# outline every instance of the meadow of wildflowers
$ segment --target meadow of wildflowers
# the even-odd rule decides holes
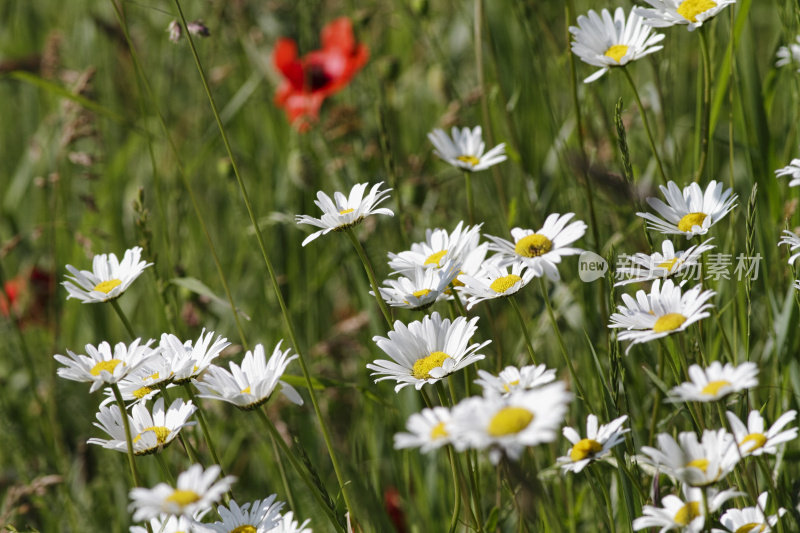
[[[594,2],[373,0],[363,2],[311,1],[11,2],[0,6],[0,192],[0,527],[3,531],[185,533],[672,531],[739,533],[800,531],[800,272],[800,5],[784,0],[647,0],[605,5]]]

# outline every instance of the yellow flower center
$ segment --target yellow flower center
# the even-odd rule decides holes
[[[672,271],[679,259],[676,257],[658,264],[657,267],[665,269],[669,272],[673,272]]]
[[[570,454],[570,459],[575,462],[585,459],[597,453],[603,449],[603,446],[598,442],[592,439],[583,439],[574,445]]]
[[[517,407],[505,407],[498,411],[491,420],[488,427],[488,433],[494,437],[499,437],[518,433],[526,428],[534,420],[534,414],[525,408]]]
[[[251,390],[250,386],[247,386],[247,387],[241,390],[240,393],[245,394],[251,394]]]
[[[158,371],[148,376],[146,376],[145,379],[147,379],[158,380],[160,376]]]
[[[711,0],[684,0],[677,9],[677,13],[679,14],[689,21],[693,23],[697,22],[696,17],[701,14],[717,6],[717,3]]]
[[[497,293],[503,293],[510,289],[516,284],[522,280],[520,276],[512,274],[495,279],[490,285],[490,288]]]
[[[348,214],[354,211],[354,209],[353,208],[349,208],[347,209],[346,209],[339,211],[339,214],[342,215]]]
[[[230,533],[257,533],[257,529],[254,526],[250,525],[242,525],[233,529]]]
[[[709,460],[704,458],[696,459],[691,461],[687,463],[686,467],[693,467],[699,469],[705,474],[709,464]]]
[[[422,289],[413,292],[412,295],[418,299],[423,297],[429,294],[432,291],[429,289]]]
[[[176,489],[170,496],[166,498],[166,501],[178,504],[180,506],[186,506],[196,502],[200,500],[201,496],[194,491],[188,490]]]
[[[716,381],[712,381],[705,385],[701,391],[701,393],[706,395],[713,396],[717,395],[723,387],[731,385],[730,381],[722,380],[718,380]]]
[[[766,529],[766,525],[762,524],[754,523],[748,523],[743,525],[736,529],[734,533],[747,533],[764,532]]]
[[[434,351],[428,356],[418,359],[414,364],[412,370],[412,375],[417,379],[427,379],[431,378],[430,371],[435,368],[441,367],[445,360],[451,356],[441,351]]]
[[[480,160],[476,157],[471,155],[462,155],[457,157],[457,160],[469,164],[473,167],[479,164]]]
[[[90,374],[94,376],[99,376],[103,370],[113,374],[114,368],[119,364],[123,362],[118,359],[111,359],[109,360],[99,362],[91,369]]]
[[[145,397],[152,392],[152,389],[148,387],[141,387],[133,392],[133,396],[138,399],[141,399]]]
[[[687,319],[684,315],[677,313],[669,313],[662,316],[657,319],[653,327],[653,331],[656,333],[660,333],[664,332],[673,331],[680,327]]]
[[[155,433],[157,440],[158,444],[160,445],[164,444],[166,440],[170,433],[169,427],[161,426],[152,426],[144,429],[133,439],[134,443],[139,441],[144,433],[151,431]]]
[[[424,265],[434,264],[438,267],[441,267],[440,260],[444,257],[448,250],[443,250],[432,254],[425,260]]]
[[[433,440],[438,440],[436,439],[447,437],[448,433],[445,428],[445,422],[440,422],[433,427],[430,433],[430,438]]]
[[[610,47],[604,54],[605,56],[610,58],[619,63],[621,59],[628,51],[629,47],[627,45],[617,44]]]
[[[107,294],[111,292],[114,288],[120,285],[122,281],[118,279],[113,279],[111,280],[103,281],[99,283],[95,286],[93,290],[101,292]]]
[[[504,387],[505,392],[510,392],[511,388],[512,387],[518,385],[519,385],[519,380],[513,380],[507,384],[503,384],[503,389]]]
[[[682,526],[687,526],[697,517],[701,516],[699,502],[689,502],[679,509],[672,520]]]
[[[544,235],[534,233],[524,237],[517,242],[515,246],[515,251],[518,255],[529,258],[541,256],[550,251],[552,247],[552,242]]]
[[[681,218],[677,225],[678,229],[682,232],[690,232],[694,226],[702,226],[703,222],[707,216],[705,213],[699,212],[694,212],[686,215]]]
[[[767,442],[767,438],[764,434],[758,433],[753,433],[745,436],[743,440],[741,441],[740,446],[743,446],[747,443],[753,443],[747,448],[746,452],[751,452],[756,450],[764,446]]]

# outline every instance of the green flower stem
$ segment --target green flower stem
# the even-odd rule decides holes
[[[470,457],[470,452],[468,451],[464,454],[467,464],[467,468],[468,476],[471,488],[471,494],[473,502],[475,515],[477,522],[478,531],[482,533],[484,531],[483,524],[483,515],[481,503],[481,499],[479,485],[477,481],[477,456],[475,456],[475,464],[473,469],[473,463]]]
[[[463,172],[465,180],[465,185],[467,200],[467,208],[469,223],[474,224],[475,217],[474,216],[474,202],[472,189],[471,182],[471,172],[466,170]]]
[[[170,471],[162,453],[158,452],[154,454],[158,463],[163,476],[167,481],[170,485],[175,486],[175,481],[174,477]]]
[[[447,445],[448,455],[453,478],[454,492],[454,504],[448,533],[455,533],[459,521],[461,506],[461,499],[464,497],[462,489],[462,485],[459,478],[457,469],[455,465],[455,459],[452,445]]]
[[[278,445],[276,441],[276,437],[272,434],[270,434],[270,440],[274,455],[275,455],[278,468],[284,490],[288,501],[287,502],[290,508],[296,512],[298,512],[298,508],[294,496],[293,491],[289,482],[284,464],[283,459],[279,451]]]
[[[179,432],[178,437],[192,463],[198,464],[202,464],[196,451],[188,440],[183,434],[183,432]],[[165,402],[165,409],[168,409],[172,402],[170,393],[169,395],[166,385],[162,383],[163,384],[159,384],[159,389]]]
[[[627,68],[623,66],[621,69],[629,83],[633,92],[648,139],[654,157],[656,161],[658,170],[664,184],[667,184],[668,180],[658,153],[646,113],[635,84]]]
[[[127,332],[132,340],[137,338],[129,321],[122,310],[116,298],[109,301],[122,322]]]
[[[197,418],[214,463],[220,467],[220,477],[223,478],[226,476],[223,466],[218,456],[212,439],[208,427],[203,408],[200,404],[189,382],[184,382],[183,386],[192,402],[197,408],[196,412]]]
[[[705,529],[710,527],[709,520],[710,516],[711,516],[709,507],[708,502],[707,490],[706,486],[701,488],[702,496],[702,501],[705,520],[704,531],[710,531],[710,529]]]
[[[351,228],[347,228],[345,232],[356,251],[364,267],[376,299],[383,315],[390,329],[392,329],[393,325],[391,313],[386,303],[383,299],[380,293],[376,277],[371,263],[362,245]]]
[[[526,345],[532,364],[536,365],[536,358],[528,329],[517,301],[514,295],[510,295],[508,299],[519,321],[522,330]]]
[[[128,460],[134,487],[139,487],[140,483],[137,470],[135,465],[130,423],[127,415],[127,411],[121,393],[117,384],[115,383],[110,384],[112,390],[120,412],[126,437],[127,451]]]
[[[606,508],[606,512],[604,514],[611,533],[616,533],[616,527],[612,503],[606,483],[590,465],[587,469],[589,471],[594,482],[591,484],[595,493],[595,497],[600,505]]]
[[[709,148],[710,118],[710,96],[711,74],[710,57],[706,34],[705,27],[701,27],[698,31],[703,65],[703,92],[701,133],[700,150],[700,160],[694,181],[696,182],[700,180],[706,164]]]
[[[450,287],[451,294],[453,297],[452,301],[457,308],[458,312],[461,316],[467,317],[467,313],[465,308],[459,296],[454,284],[451,282]]]

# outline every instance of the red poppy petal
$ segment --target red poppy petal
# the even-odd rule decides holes
[[[356,45],[356,42],[353,34],[351,20],[346,17],[341,17],[332,21],[324,27],[321,33],[321,38],[323,49],[336,48],[341,50],[348,54],[352,52]]]
[[[297,45],[293,40],[285,38],[281,38],[276,43],[273,54],[273,61],[276,68],[282,72],[292,85],[298,88],[302,87],[303,81],[303,67],[297,56]]]

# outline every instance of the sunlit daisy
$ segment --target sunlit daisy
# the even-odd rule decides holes
[[[401,276],[396,279],[385,279],[383,286],[379,288],[380,295],[389,306],[414,310],[423,310],[430,306],[438,300],[446,297],[445,293],[450,285],[456,278],[460,272],[459,265],[447,263],[441,268],[425,268],[419,265],[407,276]],[[369,293],[374,295],[373,290]]]
[[[194,344],[190,339],[182,343],[174,334],[162,334],[159,345],[163,357],[168,361],[172,371],[172,378],[173,382],[180,384],[188,381],[200,375],[222,351],[230,345],[226,338],[219,335],[214,338],[214,332],[203,330]]]
[[[129,345],[120,342],[114,346],[113,351],[109,343],[104,341],[96,347],[89,344],[85,345],[86,355],[75,354],[67,349],[68,356],[57,354],[53,357],[65,367],[57,368],[57,374],[61,377],[69,380],[93,383],[89,392],[93,392],[104,385],[116,383],[122,379],[155,356],[159,352],[150,348],[151,340],[144,344],[140,344],[140,339],[136,339]]]
[[[280,380],[290,362],[298,357],[297,355],[289,356],[290,349],[281,352],[282,339],[276,346],[269,360],[266,359],[264,347],[260,344],[256,345],[253,351],[247,351],[240,366],[233,362],[229,362],[230,372],[216,365],[210,365],[200,379],[192,381],[201,393],[200,397],[225,401],[233,404],[242,409],[248,410],[257,408],[268,400],[277,387],[279,391],[295,404],[302,405],[303,401],[298,392],[290,385]]]
[[[607,424],[598,426],[598,418],[591,413],[587,418],[586,431],[586,438],[582,438],[576,429],[569,427],[562,428],[562,433],[573,445],[568,451],[566,456],[558,458],[558,462],[563,470],[578,473],[592,461],[600,459],[609,454],[613,447],[624,441],[624,434],[631,430],[621,428],[628,417],[624,415]]]
[[[643,24],[640,16],[633,10],[627,19],[623,7],[619,7],[614,12],[613,19],[608,9],[602,9],[600,16],[593,10],[589,10],[588,15],[580,15],[577,20],[578,26],[570,26],[569,30],[573,35],[572,52],[584,62],[602,69],[583,80],[585,84],[596,80],[606,73],[610,67],[621,66],[654,52],[661,50],[664,46],[658,45],[664,38],[663,34],[651,33],[651,28]]]
[[[459,292],[466,300],[466,309],[469,310],[481,301],[511,296],[529,283],[537,276],[536,270],[519,261],[506,266],[498,266],[497,262],[489,260],[484,262],[480,270],[473,276],[466,274],[459,275],[458,279],[464,286],[459,288]]]
[[[205,524],[199,524],[193,520],[182,516],[171,516],[166,514],[162,514],[157,518],[151,518],[149,521],[150,529],[140,526],[131,526],[129,532],[130,533],[209,533],[205,528]]]
[[[388,339],[380,336],[373,336],[373,340],[392,360],[378,360],[366,365],[368,369],[373,370],[372,376],[379,376],[374,382],[390,379],[397,381],[396,391],[413,384],[418,391],[423,385],[437,382],[444,377],[480,360],[484,359],[484,355],[476,352],[491,342],[467,345],[477,329],[478,316],[468,320],[464,317],[458,317],[452,322],[448,319],[444,319],[436,312],[424,317],[422,321],[414,321],[407,326],[399,321],[395,322],[393,331],[388,332]]]
[[[662,252],[655,252],[651,254],[638,253],[628,257],[634,266],[617,268],[616,273],[630,276],[629,278],[615,283],[615,287],[636,282],[644,282],[677,275],[681,272],[697,267],[702,254],[714,248],[714,245],[707,244],[711,238],[706,243],[695,245],[683,251],[676,252],[672,242],[668,240],[662,241]]]
[[[655,280],[648,295],[643,289],[637,292],[636,299],[626,294],[621,295],[624,305],[618,306],[618,313],[611,314],[609,328],[625,328],[617,334],[620,341],[632,340],[626,350],[626,354],[633,345],[657,339],[673,333],[685,330],[692,324],[711,315],[706,311],[713,304],[707,303],[716,293],[710,290],[704,291],[699,285],[682,294],[681,285],[675,285],[672,280]]]
[[[652,8],[637,7],[633,9],[644,19],[644,23],[653,27],[667,27],[675,25],[688,25],[689,32],[697,29],[706,21],[712,18],[728,5],[735,4],[736,0],[645,0]]]
[[[725,189],[723,183],[712,180],[708,185],[704,192],[697,183],[692,183],[682,190],[671,180],[666,187],[658,186],[666,199],[666,203],[656,198],[647,198],[648,204],[660,214],[663,219],[649,213],[637,212],[637,215],[648,221],[648,229],[654,230],[664,234],[682,234],[688,238],[707,233],[709,228],[730,212],[736,205],[737,195],[733,194],[732,189]]]
[[[162,482],[151,489],[138,487],[131,490],[129,494],[132,501],[128,509],[133,512],[133,521],[141,521],[156,517],[163,513],[179,516],[192,517],[195,513],[210,509],[211,505],[218,501],[224,493],[228,491],[236,478],[230,475],[218,480],[221,468],[217,465],[213,465],[204,471],[201,465],[195,464],[178,476],[176,488]]]
[[[332,231],[342,231],[361,223],[365,217],[375,214],[393,216],[393,212],[387,208],[376,208],[376,206],[388,198],[391,189],[379,190],[383,182],[379,182],[364,196],[369,183],[359,183],[352,188],[348,197],[340,192],[335,192],[333,199],[319,190],[315,204],[324,212],[320,219],[305,215],[296,215],[296,224],[308,224],[324,229],[314,232],[303,240],[302,247],[315,239]]]
[[[795,40],[798,42],[794,43],[791,43],[787,46],[781,46],[776,53],[778,59],[774,65],[778,67],[784,66],[792,63],[795,64],[800,64],[800,36],[797,36]]]
[[[233,499],[228,506],[217,506],[217,512],[222,520],[211,524],[203,524],[212,533],[265,533],[278,526],[281,518],[280,511],[284,503],[275,501],[277,496],[273,494],[267,498],[246,503],[240,507]]]
[[[704,530],[705,520],[702,490],[707,490],[708,511],[713,514],[720,509],[725,502],[743,494],[731,489],[721,491],[711,488],[702,489],[683,486],[683,499],[675,495],[667,495],[661,499],[662,507],[645,505],[642,509],[643,516],[635,519],[632,524],[633,529],[637,531],[642,529],[660,527],[660,533],[672,530],[679,530],[685,533],[699,533]]]
[[[449,425],[452,417],[449,409],[437,406],[431,409],[427,408],[420,412],[411,415],[406,424],[407,433],[399,433],[394,435],[394,447],[398,449],[419,447],[423,454],[451,443],[451,435]]]
[[[538,365],[530,365],[519,368],[512,366],[507,366],[496,376],[484,370],[477,370],[479,378],[473,381],[482,387],[485,393],[490,391],[502,395],[506,395],[519,390],[526,390],[535,388],[553,382],[556,377],[556,373],[555,369],[547,369],[546,365],[542,364]]]
[[[562,256],[580,254],[583,250],[567,246],[583,236],[587,228],[586,224],[581,221],[576,221],[566,225],[575,213],[569,213],[562,215],[555,213],[548,216],[542,228],[536,231],[518,228],[511,229],[511,234],[514,239],[513,243],[502,238],[486,235],[491,242],[489,249],[503,255],[498,264],[505,266],[516,262],[521,262],[532,269],[539,276],[545,274],[552,280],[560,279],[557,266],[561,261]]]
[[[564,382],[555,382],[532,390],[516,392],[507,396],[493,394],[482,397],[471,397],[461,401],[453,410],[452,426],[454,435],[453,444],[459,451],[468,448],[489,449],[489,458],[496,465],[504,455],[514,460],[518,459],[525,447],[555,440],[572,396],[567,390]]]
[[[757,506],[740,509],[732,508],[727,510],[720,519],[720,523],[726,529],[712,528],[712,533],[768,533],[772,532],[780,517],[786,513],[786,509],[779,507],[777,515],[765,516],[764,511],[767,507],[768,493],[764,492],[759,495]]]
[[[791,264],[800,257],[800,237],[791,231],[785,229],[778,244],[781,245],[785,244],[785,245],[789,246],[790,253],[792,253],[787,262]]]
[[[127,415],[129,420],[134,455],[145,455],[159,451],[171,443],[178,435],[182,428],[196,424],[188,421],[197,408],[191,401],[185,402],[179,398],[173,401],[165,412],[163,398],[158,398],[153,405],[152,415],[143,402],[133,406],[131,415]],[[102,406],[96,416],[98,421],[93,424],[108,434],[112,439],[91,438],[86,442],[121,452],[128,453],[124,424],[117,404],[106,407]]]
[[[312,533],[312,530],[306,526],[310,523],[310,519],[307,519],[301,523],[294,519],[293,511],[289,511],[277,519],[278,522],[276,526],[266,532],[267,533]]]
[[[740,458],[733,436],[721,428],[717,431],[705,430],[700,442],[694,432],[683,432],[679,434],[677,442],[670,434],[662,433],[657,435],[658,448],[643,446],[641,452],[648,456],[647,460],[662,471],[688,485],[701,487],[717,482],[731,472]]]
[[[741,453],[745,456],[752,455],[756,456],[764,454],[777,454],[777,446],[784,443],[797,438],[799,429],[795,426],[785,430],[782,429],[796,418],[796,410],[791,410],[786,412],[775,421],[769,429],[765,431],[766,424],[760,413],[756,410],[752,410],[749,414],[746,425],[734,414],[729,411],[725,414],[731,425],[731,429],[736,441],[739,445]]]
[[[790,180],[788,185],[791,187],[800,185],[800,159],[793,159],[789,165],[781,169],[775,171],[776,177],[786,176],[790,176]]]
[[[507,159],[505,152],[505,144],[501,143],[484,154],[485,144],[482,139],[482,130],[479,125],[471,130],[466,127],[460,130],[456,126],[451,129],[452,138],[440,129],[436,129],[428,134],[428,138],[435,147],[434,154],[451,165],[464,170],[475,172],[486,169]]]
[[[439,228],[426,230],[426,238],[424,242],[413,243],[410,250],[404,251],[397,254],[388,253],[389,261],[389,267],[396,273],[411,275],[418,265],[427,268],[441,268],[449,261],[461,264],[468,253],[479,246],[481,224],[463,227],[463,221],[460,221],[452,232]]]
[[[158,386],[154,386],[152,378],[153,373],[146,367],[140,367],[135,371],[116,383],[118,387],[124,402],[126,402],[128,408],[138,403],[144,402],[152,399],[162,391]],[[102,406],[114,403],[116,399],[114,391],[107,387],[103,392],[106,396],[101,403]],[[167,389],[175,388],[175,385],[171,383],[161,385]]]
[[[65,266],[72,276],[66,276],[69,281],[63,282],[63,286],[67,289],[68,293],[67,299],[76,298],[85,303],[93,303],[102,302],[114,299],[122,295],[127,289],[151,263],[141,260],[142,247],[136,247],[126,250],[121,263],[114,253],[94,255],[91,272],[86,270],[81,271],[70,265]]]
[[[691,381],[682,383],[671,390],[670,395],[672,401],[685,401],[708,402],[721,399],[730,394],[751,388],[758,384],[758,368],[756,364],[751,362],[745,362],[737,366],[727,363],[723,366],[719,361],[712,361],[705,370],[697,364],[691,365],[688,371]]]

